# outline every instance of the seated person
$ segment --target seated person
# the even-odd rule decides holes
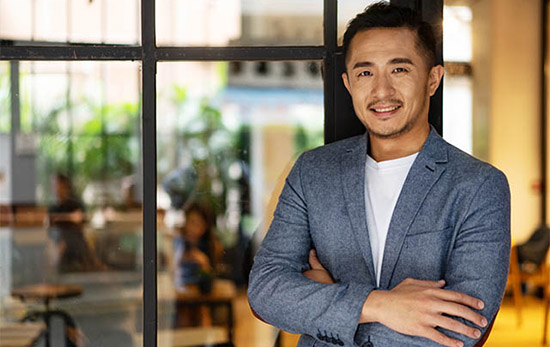
[[[52,181],[56,197],[56,203],[49,208],[47,220],[48,228],[48,235],[51,242],[48,251],[49,258],[51,265],[55,266],[59,272],[73,272],[102,270],[104,267],[94,255],[84,236],[83,227],[85,220],[85,214],[83,205],[74,193],[70,179],[64,175],[59,173],[54,176]]]
[[[210,212],[205,206],[194,203],[185,209],[185,223],[180,232],[180,236],[175,241],[175,283],[178,290],[197,290],[201,293],[207,293],[211,290],[216,268],[223,250],[213,231],[214,227],[214,219]],[[178,307],[175,326],[186,326],[211,325],[212,320],[207,307],[202,305],[198,307]]]
[[[209,210],[205,206],[194,203],[185,209],[185,223],[183,227],[180,231],[180,236],[175,241],[175,254],[176,274],[175,283],[178,288],[183,289],[188,285],[201,285],[214,277],[216,265],[222,252],[221,245],[215,236],[213,231],[214,225],[214,219]]]

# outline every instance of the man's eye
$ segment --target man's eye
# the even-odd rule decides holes
[[[396,68],[392,71],[398,73],[403,72],[407,72],[407,70],[406,69],[401,67],[398,67]]]
[[[358,76],[370,76],[371,74],[371,72],[369,71],[363,71],[361,72],[360,72]]]

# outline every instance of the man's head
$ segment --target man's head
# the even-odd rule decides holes
[[[422,53],[426,60],[426,65],[429,69],[435,65],[436,45],[436,41],[432,26],[428,23],[423,21],[421,17],[414,11],[408,8],[399,7],[385,2],[378,2],[367,7],[364,12],[360,13],[349,23],[343,39],[343,51],[347,63],[347,59],[350,43],[357,33],[367,30],[377,28],[407,28],[416,34],[416,43],[417,47]]]
[[[429,24],[424,23],[410,10],[383,3],[378,3],[369,7],[350,22],[344,38],[344,49],[346,53],[346,71],[342,75],[343,81],[352,98],[355,111],[358,117],[365,126],[371,137],[382,138],[402,138],[406,134],[411,138],[427,135],[429,131],[428,119],[429,99],[436,92],[443,74],[443,66],[434,66],[435,42]],[[420,33],[427,38],[425,44]]]

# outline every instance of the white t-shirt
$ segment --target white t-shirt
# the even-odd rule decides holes
[[[380,285],[380,276],[386,239],[393,212],[405,180],[412,165],[418,154],[416,153],[405,157],[381,162],[377,162],[367,155],[365,177],[365,199],[367,223],[374,266],[376,275],[377,285]]]

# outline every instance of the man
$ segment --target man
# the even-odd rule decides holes
[[[499,171],[449,145],[430,128],[428,121],[429,100],[439,86],[444,68],[435,64],[435,41],[431,27],[409,10],[378,2],[369,7],[350,23],[344,37],[346,72],[342,74],[343,82],[352,97],[355,112],[367,130],[366,134],[324,146],[302,154],[287,178],[270,228],[258,252],[250,275],[249,298],[252,309],[264,320],[282,329],[302,334],[298,346],[354,346],[371,347],[408,346],[474,346],[485,332],[498,311],[506,282],[510,252],[509,189],[505,176]]]

